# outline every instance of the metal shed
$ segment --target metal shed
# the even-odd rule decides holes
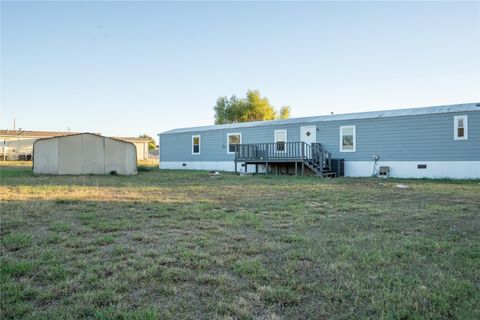
[[[137,157],[135,145],[132,143],[91,133],[81,133],[79,134],[40,139],[34,142],[33,148],[33,170],[35,174],[51,174],[68,175],[91,174],[108,174],[131,175],[137,174]]]

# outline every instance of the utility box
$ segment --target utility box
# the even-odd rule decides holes
[[[336,177],[340,177],[344,176],[344,159],[331,159],[331,164],[332,168],[331,169],[336,175]]]
[[[380,165],[379,170],[378,176],[381,177],[385,178],[389,176],[390,171],[389,166],[381,166]]]

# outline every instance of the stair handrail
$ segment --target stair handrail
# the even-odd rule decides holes
[[[331,168],[331,154],[319,143],[312,143],[311,145],[302,141],[296,142],[285,142],[280,149],[279,143],[261,143],[241,144],[235,145],[234,158],[239,161],[246,160],[262,160],[267,161],[271,159],[280,159],[284,158],[293,159],[298,159],[304,161],[311,161],[317,166],[322,168],[325,167]]]

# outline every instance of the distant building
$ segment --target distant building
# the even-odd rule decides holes
[[[66,132],[44,131],[31,131],[18,129],[20,130],[0,130],[0,160],[31,160],[33,152],[33,145],[36,140],[43,138],[47,138],[80,134],[77,132]],[[116,139],[132,142],[135,146],[137,151],[137,160],[147,160],[149,156],[148,147],[149,139],[145,138],[127,137],[113,137]]]
[[[33,170],[35,174],[50,174],[69,175],[92,174],[106,174],[133,175],[137,174],[137,164],[135,144],[121,140],[90,133],[81,133],[77,134],[56,137],[37,139],[33,145]]]
[[[42,131],[31,131],[18,129],[20,130],[0,130],[0,159],[5,160],[31,160],[33,149],[33,145],[35,141],[42,138],[46,138],[58,136],[63,136],[77,134],[76,132],[64,132]]]
[[[149,146],[150,139],[146,138],[130,137],[113,137],[113,138],[133,143],[136,147],[137,153],[137,159],[140,160],[145,160],[149,159],[149,150],[148,146]]]

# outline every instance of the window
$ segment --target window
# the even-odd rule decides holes
[[[193,136],[192,137],[192,154],[200,154],[200,144],[201,140],[199,135],[195,135]]]
[[[242,143],[242,137],[241,133],[230,133],[228,134],[227,135],[227,144],[228,146],[227,153],[231,154],[235,153],[235,146]]]
[[[464,115],[460,116],[454,116],[454,140],[467,140],[468,138],[468,116]]]
[[[287,131],[285,130],[275,130],[275,150],[279,152],[284,152],[285,150],[285,145],[287,141]]]
[[[356,152],[356,127],[354,126],[340,126],[340,152]]]

